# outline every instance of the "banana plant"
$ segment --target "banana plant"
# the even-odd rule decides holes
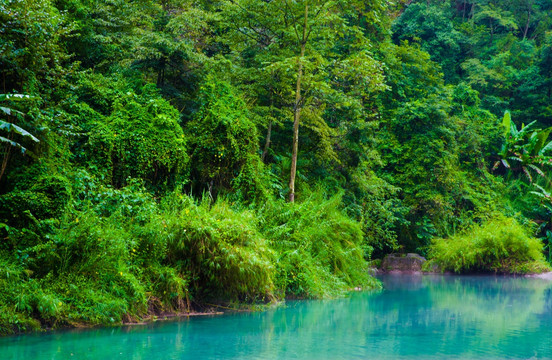
[[[7,133],[9,138],[12,132],[21,136],[29,138],[35,142],[39,142],[39,139],[24,129],[10,122],[0,119],[0,129]],[[8,100],[15,100],[30,99],[30,96],[26,95],[16,94],[0,94],[0,102],[4,102]],[[0,136],[0,142],[3,142],[18,148],[24,153],[28,150],[17,142],[3,136]],[[0,111],[6,116],[24,115],[23,113],[14,109],[4,106],[0,106]]]
[[[510,173],[522,172],[528,179],[531,184],[533,181],[532,173],[547,178],[545,172],[545,167],[552,165],[552,158],[548,154],[552,149],[552,141],[548,141],[549,136],[552,131],[552,127],[541,129],[535,128],[536,120],[526,125],[523,124],[519,130],[511,118],[510,112],[506,110],[502,123],[505,140],[498,154],[499,159],[494,163],[493,170],[497,169],[502,164],[506,169]]]
[[[23,113],[7,106],[0,106],[0,131],[6,135],[4,136],[0,135],[0,143],[5,144],[2,151],[3,155],[3,159],[0,168],[0,179],[1,179],[7,166],[9,156],[12,148],[18,148],[24,155],[28,150],[22,144],[14,140],[14,135],[17,135],[23,138],[27,138],[35,142],[39,142],[39,139],[23,128],[11,122],[7,121],[8,117],[23,116]],[[19,94],[0,94],[0,104],[10,101],[19,101],[27,99],[31,96]],[[3,116],[6,120],[2,120]]]

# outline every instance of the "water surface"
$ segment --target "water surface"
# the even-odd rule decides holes
[[[385,290],[378,293],[355,293],[345,299],[318,301],[288,301],[286,306],[260,313],[240,313],[209,317],[200,317],[140,326],[65,331],[0,338],[0,359],[198,359],[552,359],[552,282],[540,279],[503,277],[412,276],[396,275],[383,277]]]

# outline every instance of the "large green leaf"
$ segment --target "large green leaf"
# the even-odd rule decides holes
[[[12,146],[20,149],[22,153],[28,152],[27,151],[27,149],[19,144],[19,143],[13,141],[4,137],[0,136],[0,142],[7,143]]]
[[[4,112],[5,114],[9,116],[14,114],[18,114],[23,115],[23,113],[19,111],[6,107],[4,107],[0,106],[0,111]]]
[[[536,124],[536,120],[526,125],[522,124],[521,130],[517,133],[518,136],[523,134],[531,130],[531,127]]]
[[[547,152],[552,150],[552,141],[548,142],[545,146],[544,145],[541,151],[540,150],[540,154],[545,155]]]
[[[547,140],[551,131],[552,131],[552,127],[548,128],[540,131],[537,136],[537,141],[533,149],[532,150],[532,154],[533,156],[541,154],[545,147],[545,143]]]
[[[505,113],[503,119],[502,124],[504,128],[503,133],[505,137],[507,136],[510,131],[511,133],[511,115],[509,111],[505,111]]]
[[[0,129],[6,130],[8,132],[13,132],[23,136],[31,138],[34,142],[39,142],[39,139],[34,136],[30,133],[24,129],[12,123],[7,122],[2,120],[0,120]]]

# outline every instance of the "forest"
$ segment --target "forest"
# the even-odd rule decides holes
[[[213,303],[233,307],[261,306],[288,298],[328,298],[342,296],[352,288],[377,289],[381,284],[367,270],[387,253],[417,252],[443,272],[521,274],[549,271],[552,251],[552,2],[543,0],[103,0],[0,0],[0,335],[40,329],[135,322],[161,314],[201,311]]]

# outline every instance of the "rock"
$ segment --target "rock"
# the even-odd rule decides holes
[[[415,272],[420,272],[422,269],[422,265],[426,262],[425,258],[417,254],[413,253],[409,253],[405,256],[404,254],[390,254],[385,257],[382,263],[382,267],[381,267],[383,271],[392,271]]]
[[[548,273],[534,274],[526,275],[526,277],[530,277],[543,279],[545,280],[552,281],[552,272],[546,272]]]

